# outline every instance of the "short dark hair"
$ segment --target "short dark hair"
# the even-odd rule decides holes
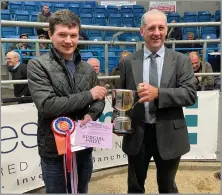
[[[79,17],[75,14],[69,10],[67,9],[63,9],[55,12],[50,16],[49,23],[49,31],[53,34],[55,30],[55,26],[60,24],[65,25],[69,27],[74,27],[78,26],[79,28],[79,32],[81,29],[81,25]]]

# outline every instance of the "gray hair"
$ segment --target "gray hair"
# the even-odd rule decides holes
[[[153,10],[150,10],[145,13],[144,14],[141,19],[141,27],[145,25],[146,25],[146,21],[145,21],[148,15],[162,15],[164,18],[166,22],[166,26],[167,24],[167,18],[165,14],[165,13],[160,10],[156,9],[151,9]]]
[[[97,63],[99,64],[100,67],[100,61],[96,58],[89,58],[87,61],[88,64],[90,64],[90,61],[94,60],[98,62]]]
[[[19,53],[13,50],[13,51],[8,52],[6,55],[11,53],[11,54],[19,59],[20,62],[21,58],[21,57]]]

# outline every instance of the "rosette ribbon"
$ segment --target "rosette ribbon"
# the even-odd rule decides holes
[[[64,171],[66,186],[67,193],[68,193],[67,178],[67,170],[69,174],[70,172],[71,186],[71,190],[73,194],[77,194],[78,192],[78,174],[77,170],[76,153],[71,151],[71,136],[72,134],[75,130],[76,125],[74,121],[71,119],[67,117],[59,117],[52,122],[52,129],[55,134],[59,136],[63,136],[66,138],[65,141],[65,153],[63,157],[63,161]]]

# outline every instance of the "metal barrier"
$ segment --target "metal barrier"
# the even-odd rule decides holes
[[[14,84],[27,84],[28,82],[27,78],[26,80],[1,80],[1,84],[7,85]],[[118,79],[121,77],[119,76],[98,76],[98,79],[101,80],[109,80]],[[220,73],[195,73],[196,76],[219,76],[222,74]]]
[[[82,44],[96,44],[96,45],[100,44],[104,45],[105,68],[105,73],[108,77],[108,50],[108,45],[135,45],[137,50],[141,49],[144,42],[132,42],[118,41],[114,41],[114,38],[118,35],[124,32],[138,32],[140,28],[130,27],[124,27],[104,26],[103,26],[81,25],[82,29],[89,30],[101,30],[108,31],[106,30],[117,31],[121,31],[113,35],[113,40],[111,41],[80,41],[77,43]],[[206,56],[208,55],[207,50],[207,44],[210,43],[220,43],[220,39],[208,39],[204,40],[169,40],[165,41],[165,44],[170,44],[172,45],[172,49],[175,50],[175,44],[183,44],[198,43],[202,43],[203,45],[203,54],[202,63],[203,65],[202,70],[203,74],[205,72]],[[3,26],[7,26],[30,27],[49,27],[49,23],[34,22],[16,21],[11,21],[1,20],[1,25]],[[193,27],[216,26],[220,26],[222,22],[193,22],[191,23],[170,23],[169,22],[168,27]],[[52,41],[50,40],[34,39],[25,39],[27,40],[22,40],[22,42],[32,43],[34,42],[36,46],[36,56],[40,56],[40,52],[39,43],[52,43]],[[1,42],[4,43],[12,43],[12,42],[16,43],[21,42],[21,39],[5,38],[1,38]],[[204,85],[202,81],[202,90],[204,90]],[[105,79],[109,79],[107,76],[107,78]]]
[[[119,31],[113,37],[113,41],[79,41],[79,44],[100,44],[104,45],[105,65],[105,71],[106,75],[108,75],[108,45],[135,45],[137,50],[141,49],[144,43],[145,42],[132,42],[118,41],[114,41],[114,38],[124,32],[138,32],[140,28],[128,27],[124,27],[102,26],[81,25],[82,29],[88,30]],[[222,77],[222,72],[219,73],[205,73],[205,67],[207,52],[207,43],[220,43],[220,39],[212,39],[208,40],[169,40],[165,41],[165,44],[171,44],[174,51],[175,49],[175,44],[203,43],[203,64],[202,73],[194,74],[197,76],[217,75]],[[9,21],[1,20],[1,26],[7,26],[30,27],[34,27],[32,28],[40,27],[44,28],[50,25],[47,23],[33,22],[13,21]],[[215,26],[220,26],[222,22],[193,22],[191,23],[169,23],[167,27],[194,27]],[[36,56],[40,56],[39,47],[39,43],[51,43],[51,40],[28,39],[26,40],[22,40],[24,42],[32,42],[36,43]],[[20,84],[27,83],[27,80],[10,80],[6,81],[1,81],[1,84]],[[11,39],[1,38],[1,43],[21,42],[20,39]],[[99,79],[119,79],[119,76],[105,76],[106,77],[99,77]],[[219,117],[220,119],[222,115],[221,109],[222,111],[222,105],[220,100]],[[218,132],[222,131],[222,127],[221,120],[219,120],[219,128]],[[204,85],[202,85],[202,89],[204,89]],[[222,90],[222,85],[221,88]],[[220,98],[221,100],[221,95]],[[222,67],[221,70],[222,71]]]
[[[17,21],[15,21],[1,20],[1,26],[9,26],[28,27],[40,27],[45,28],[49,27],[49,23],[35,22]],[[88,25],[81,25],[82,30],[83,29],[90,30],[107,30],[122,31],[126,31],[135,32],[139,31],[139,28],[131,27],[124,27],[106,26]],[[168,27],[194,27],[211,26],[220,26],[221,22],[188,22],[186,23],[168,23]]]

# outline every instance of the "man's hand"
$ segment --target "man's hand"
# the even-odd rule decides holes
[[[138,87],[137,93],[138,91],[138,96],[140,97],[139,102],[141,103],[146,102],[150,102],[157,98],[158,98],[158,88],[154,87],[151,85],[147,83],[140,83]]]
[[[84,125],[90,121],[92,121],[92,119],[90,115],[88,114],[86,114],[80,124],[80,126],[83,126]]]
[[[91,94],[92,94],[93,100],[97,100],[97,99],[101,100],[104,99],[107,93],[107,91],[105,87],[97,86],[96,86],[90,90]]]

